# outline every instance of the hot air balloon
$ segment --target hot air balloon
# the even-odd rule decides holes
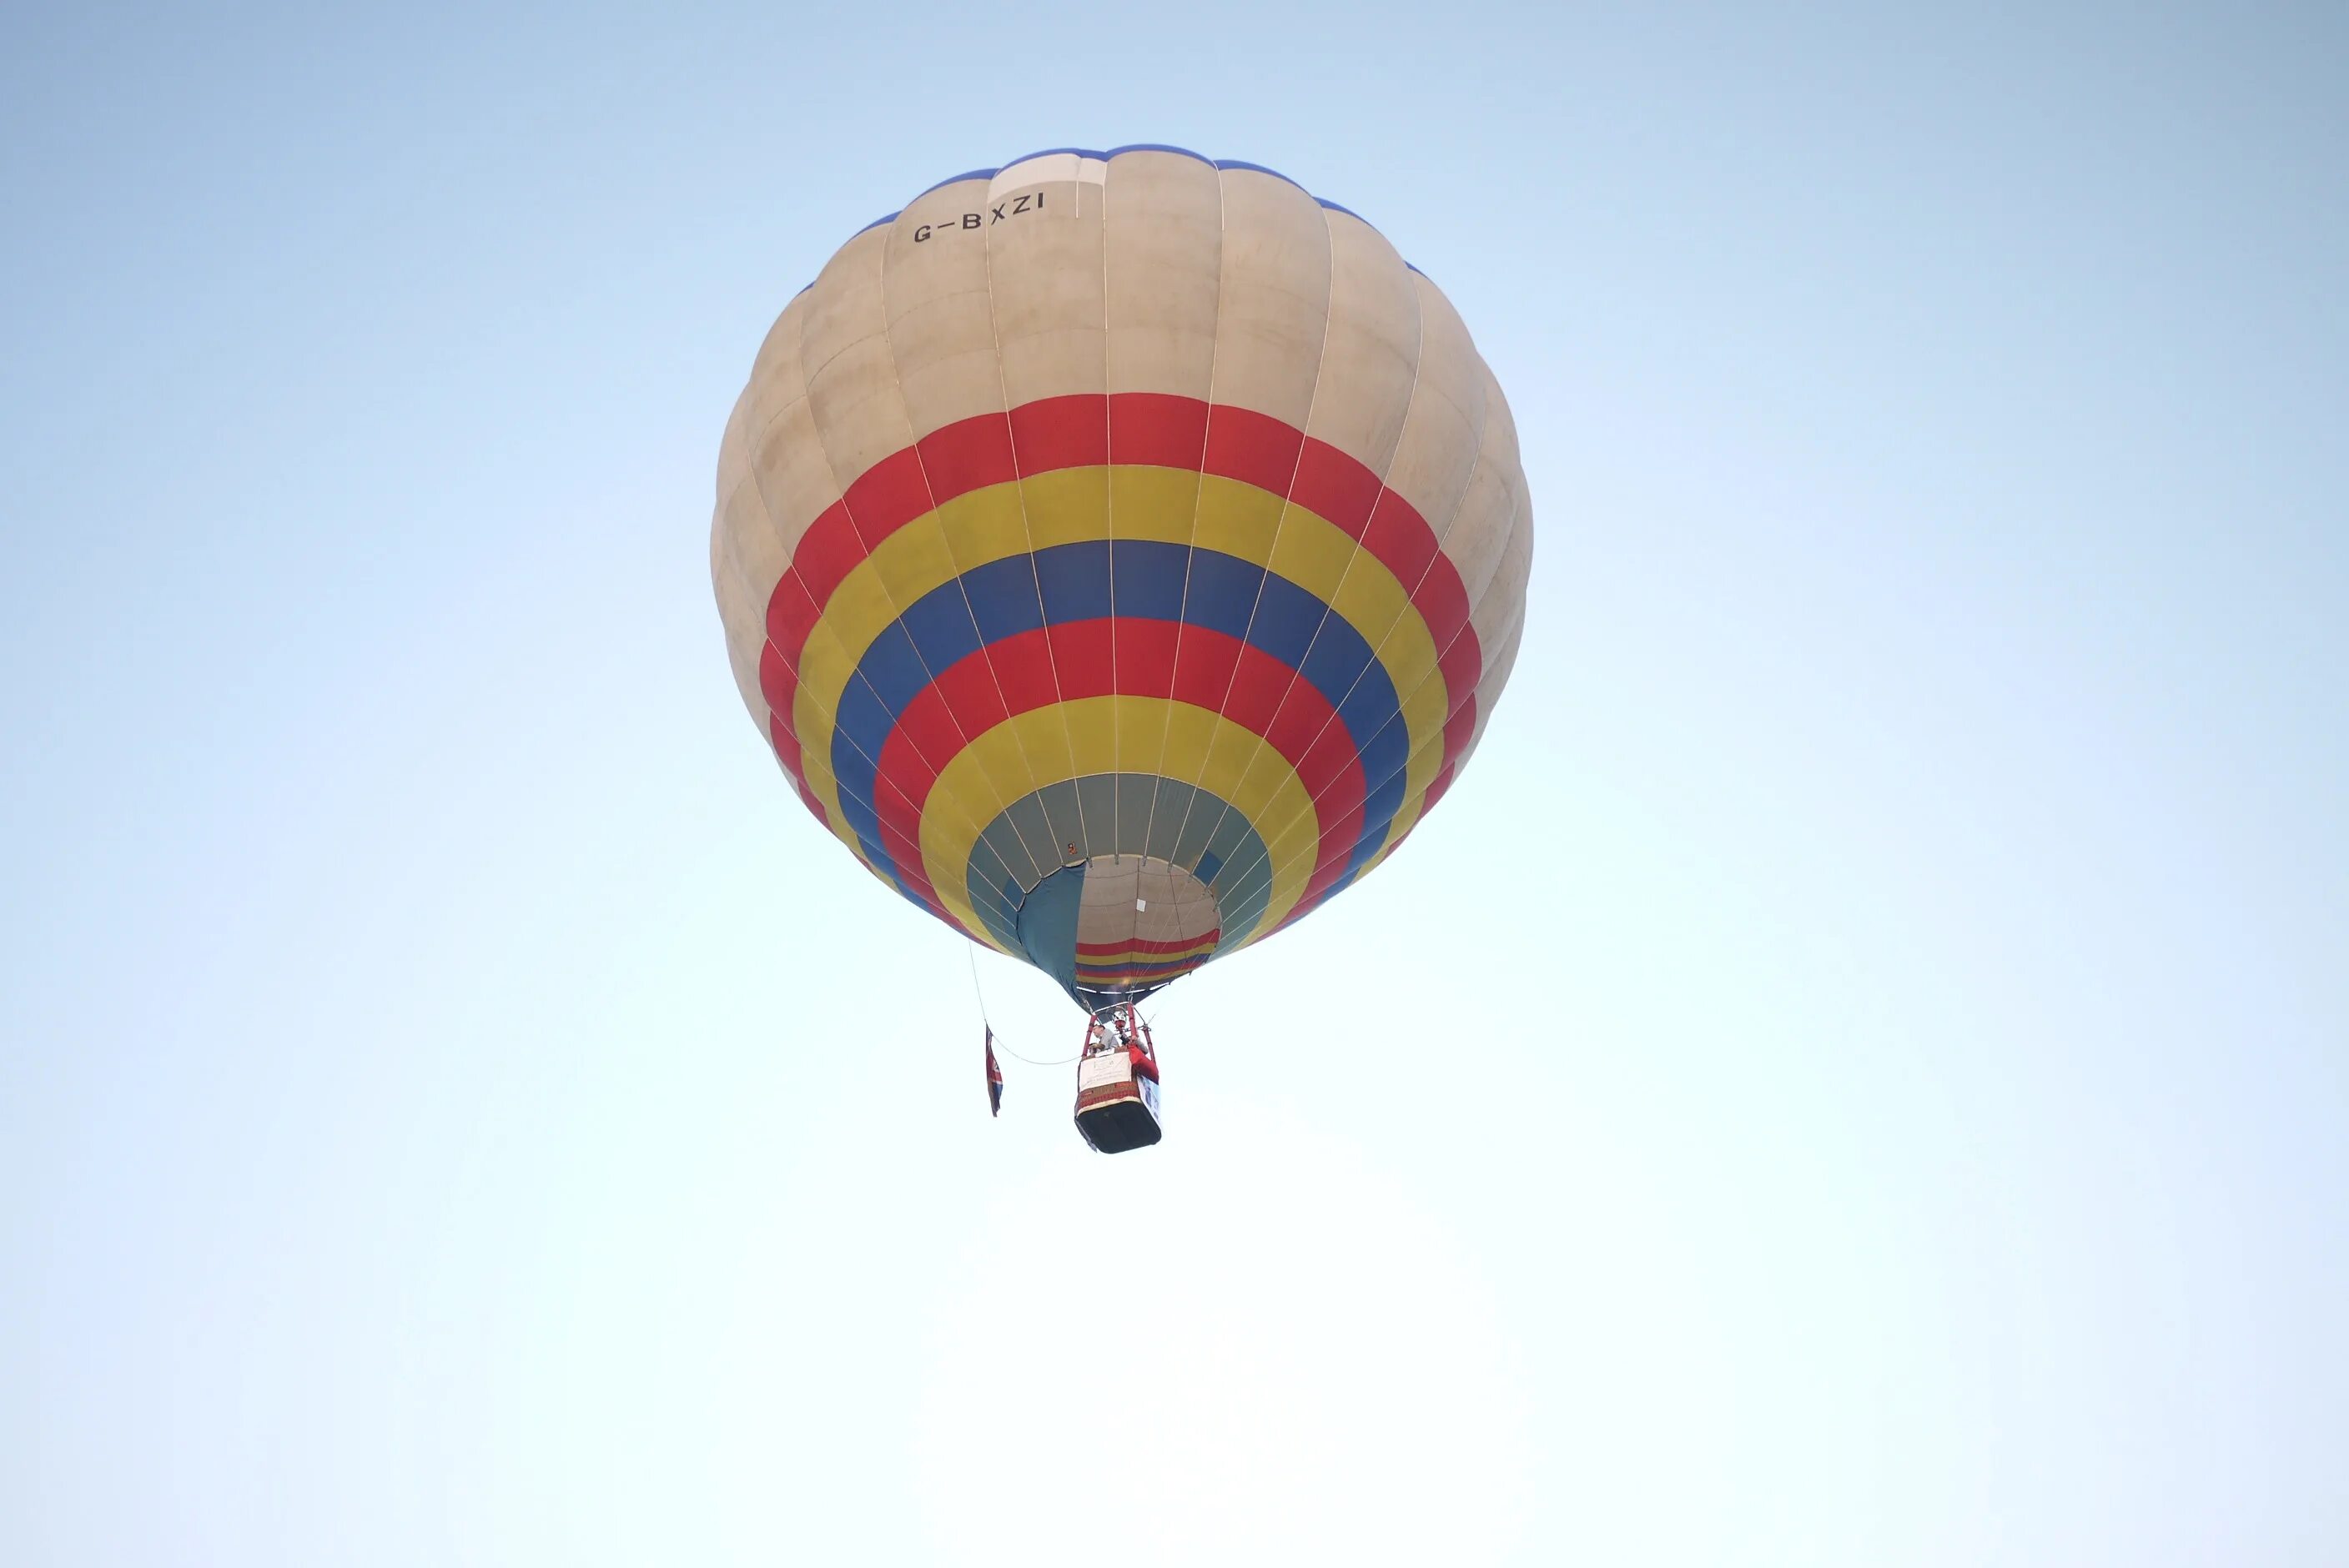
[[[1364,220],[1265,168],[1158,146],[1052,150],[944,181],[848,240],[769,331],[722,438],[711,545],[713,582],[740,692],[806,809],[881,882],[962,934],[1049,974],[1088,1014],[1087,1092],[1120,1088],[1100,1058],[1147,1055],[1137,1001],[1300,918],[1376,868],[1446,793],[1478,743],[1518,647],[1534,534],[1514,428],[1504,397],[1446,297]],[[1148,1127],[1105,1142],[1156,1140],[1155,1066],[1124,1074],[1120,1106],[1146,1105]]]

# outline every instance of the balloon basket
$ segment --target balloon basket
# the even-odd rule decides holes
[[[1088,1146],[1102,1153],[1118,1153],[1159,1143],[1163,1135],[1155,1063],[1147,1029],[1130,1003],[1122,1003],[1098,1015],[1089,1023],[1086,1048],[1079,1062],[1075,1122]],[[1137,1052],[1148,1068],[1138,1066]]]

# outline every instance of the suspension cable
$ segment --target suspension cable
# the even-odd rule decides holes
[[[976,966],[976,942],[966,942],[966,953],[975,995],[981,1014],[983,1025],[991,1039],[995,1037],[988,1014]],[[996,1043],[1000,1052],[1028,1065],[1047,1068],[1071,1065],[1081,1059],[1081,1054],[1056,1060],[1042,1060],[1028,1057],[997,1038]]]

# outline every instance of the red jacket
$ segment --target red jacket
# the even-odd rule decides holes
[[[1129,1044],[1125,1048],[1134,1075],[1156,1082],[1159,1077],[1158,1070],[1154,1057],[1140,1046]]]

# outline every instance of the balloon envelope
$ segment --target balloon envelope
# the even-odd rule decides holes
[[[1456,779],[1507,676],[1523,618],[1533,527],[1508,407],[1449,302],[1368,223],[1268,170],[1160,147],[1045,153],[944,182],[849,240],[773,325],[723,436],[712,542],[712,574],[740,693],[805,805],[879,880],[961,932],[1044,969],[1088,1009],[1137,998],[1302,916],[1381,863]]]

